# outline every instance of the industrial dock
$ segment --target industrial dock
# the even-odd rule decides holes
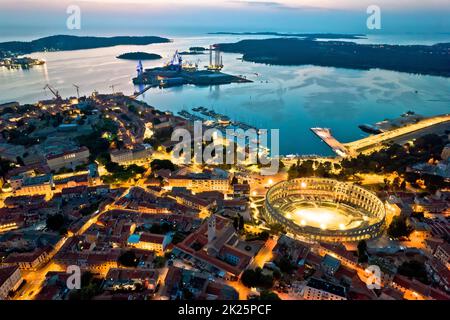
[[[0,59],[0,67],[4,67],[8,69],[28,69],[34,66],[42,65],[45,64],[45,61],[28,57],[24,57],[20,58],[16,57],[10,57],[8,58],[4,58]]]
[[[252,82],[244,77],[231,75],[221,72],[223,66],[220,51],[211,48],[210,53],[210,63],[205,70],[200,70],[197,64],[184,63],[181,55],[176,51],[171,61],[164,66],[144,70],[140,61],[137,70],[137,77],[133,78],[134,85],[145,85],[151,87],[170,87],[186,85],[188,84],[200,86],[217,85],[235,83],[247,83]],[[215,52],[215,57],[213,60],[213,52]]]

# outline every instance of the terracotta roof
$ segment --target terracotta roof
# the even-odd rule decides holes
[[[149,233],[143,233],[140,237],[140,242],[156,243],[161,244],[163,243],[165,237],[164,235]]]
[[[13,253],[8,256],[4,261],[6,263],[16,263],[29,262],[33,262],[45,252],[45,249],[41,248],[29,253]]]

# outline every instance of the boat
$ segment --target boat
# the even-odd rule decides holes
[[[367,133],[374,134],[379,134],[383,132],[381,129],[376,126],[367,124],[363,124],[358,126],[361,130]]]

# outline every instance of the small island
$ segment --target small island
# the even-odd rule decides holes
[[[178,54],[182,55],[204,55],[204,52],[196,51],[183,51]]]
[[[132,60],[158,60],[162,58],[163,57],[157,54],[142,52],[131,52],[129,53],[125,53],[120,55],[116,57],[117,59]]]
[[[194,52],[201,52],[208,51],[209,49],[202,47],[191,47],[190,46],[189,51]]]
[[[206,51],[209,51],[209,49],[202,47],[190,47],[188,51],[186,51],[180,52],[180,55],[202,55],[206,53]]]

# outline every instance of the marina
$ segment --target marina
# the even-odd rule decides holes
[[[241,129],[245,131],[248,130],[254,130],[259,133],[259,129],[255,127],[240,121],[232,121],[228,116],[218,113],[213,110],[209,110],[204,107],[196,107],[191,110],[197,113],[199,113],[207,118],[205,118],[190,112],[183,110],[179,111],[178,114],[188,120],[193,121],[200,121],[205,122],[208,126],[223,130],[228,129]]]

